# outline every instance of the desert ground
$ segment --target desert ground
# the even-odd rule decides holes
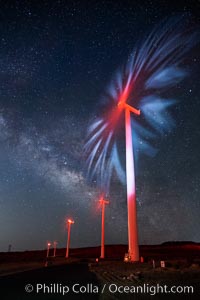
[[[123,261],[124,255],[127,251],[127,245],[109,245],[105,247],[105,254],[106,258],[103,260],[97,259],[100,254],[100,247],[96,247],[77,249],[70,249],[70,258],[65,258],[65,249],[58,249],[55,257],[53,257],[53,250],[51,248],[50,257],[46,260],[46,250],[38,251],[13,252],[7,253],[8,252],[0,253],[0,279],[2,300],[11,299],[65,299],[68,295],[68,299],[157,299],[200,299],[200,244],[194,243],[173,243],[158,245],[140,246],[140,254],[143,258],[143,262],[133,263]],[[70,291],[65,296],[57,292],[41,294],[34,291],[29,293],[24,290],[27,284],[31,284],[34,288],[38,282],[49,286],[53,283],[69,286]],[[143,293],[133,291],[138,286],[143,287],[147,287],[160,285],[162,286],[166,285],[169,289],[173,286],[193,286],[193,293],[178,293],[174,294],[162,292],[154,294],[153,290]],[[86,289],[84,293],[71,290],[76,283]],[[161,261],[165,261],[165,267],[161,267]]]

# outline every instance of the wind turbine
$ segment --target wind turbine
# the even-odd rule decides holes
[[[139,253],[138,238],[137,215],[136,190],[135,185],[135,175],[134,162],[133,145],[132,136],[131,117],[131,113],[136,115],[140,115],[140,110],[137,109],[125,103],[125,99],[118,102],[118,106],[121,111],[121,109],[125,110],[125,124],[126,146],[126,160],[127,194],[127,198],[128,220],[128,249],[129,257],[130,261],[139,261]]]
[[[56,254],[56,248],[58,243],[56,242],[58,241],[54,241],[53,243],[54,249],[54,255],[53,255],[55,258]]]
[[[47,244],[47,257],[46,255],[47,259],[49,257],[49,253],[51,245],[51,243],[49,241]]]
[[[68,219],[67,221],[68,235],[67,241],[66,254],[66,258],[70,257],[69,256],[69,251],[70,241],[70,237],[71,225],[75,223],[74,222],[72,219]]]
[[[105,200],[102,196],[101,199],[99,201],[102,207],[102,218],[101,233],[101,254],[100,258],[104,259],[105,255],[105,249],[104,245],[105,239],[105,205],[109,204],[109,201]]]
[[[126,64],[118,71],[108,87],[102,99],[101,105],[88,129],[87,138],[84,148],[89,179],[97,184],[99,188],[109,194],[110,184],[113,173],[118,176],[122,184],[127,184],[128,227],[128,235],[129,253],[130,261],[139,261],[139,256],[136,199],[134,159],[138,153],[144,153],[150,156],[154,155],[156,151],[149,141],[163,135],[166,136],[174,125],[173,121],[167,109],[177,101],[163,97],[162,92],[169,91],[171,87],[176,87],[188,74],[183,67],[183,60],[188,52],[199,40],[197,37],[197,31],[190,27],[189,18],[171,18],[157,26],[147,37],[134,48]],[[124,130],[122,135],[121,128],[123,124],[124,112],[125,114],[126,156],[126,173],[122,166],[121,152],[123,148],[121,143],[124,139]],[[139,117],[141,109],[143,119],[131,118],[131,113]],[[133,103],[138,109],[128,105]],[[132,125],[134,129],[132,132]]]

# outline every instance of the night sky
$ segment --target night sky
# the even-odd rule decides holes
[[[83,154],[83,147],[89,122],[95,116],[100,98],[117,68],[126,61],[136,42],[164,18],[179,15],[190,16],[194,27],[199,25],[200,1],[180,1],[180,5],[172,1],[67,1],[1,1],[0,18],[0,251],[7,251],[9,243],[13,250],[40,249],[45,248],[47,241],[58,241],[58,247],[65,247],[67,235],[65,223],[67,217],[73,217],[75,223],[72,227],[71,247],[81,247],[99,245],[101,230],[101,212],[98,203],[99,192],[93,181],[92,185],[86,180]],[[171,110],[176,126],[171,133],[153,142],[158,150],[154,157],[141,155],[137,165],[137,174],[136,181],[137,189],[139,236],[140,244],[153,244],[175,240],[187,240],[200,242],[200,165],[200,128],[199,119],[200,113],[199,72],[199,46],[195,46],[186,57],[185,66],[190,72],[190,76],[168,92],[179,101]],[[106,208],[106,244],[127,244],[127,216],[126,189],[117,178],[113,179],[110,191],[110,204]]]

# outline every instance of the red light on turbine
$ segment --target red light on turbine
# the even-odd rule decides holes
[[[119,101],[118,104],[117,104],[120,109],[123,109],[125,105],[126,104],[122,101]]]
[[[67,240],[66,254],[66,258],[68,258],[69,254],[69,250],[70,238],[71,225],[75,223],[74,222],[72,219],[68,219],[67,222],[68,237]]]
[[[104,199],[102,196],[99,201],[99,202],[101,205],[105,204],[109,204],[109,201]]]
[[[103,202],[103,197],[101,197],[99,201],[100,204],[104,203]]]
[[[74,224],[74,221],[72,219],[68,219],[67,222],[71,224]]]
[[[127,104],[123,101],[119,101],[118,104],[119,109],[127,109],[131,112],[137,115],[140,115],[140,110],[137,109]]]

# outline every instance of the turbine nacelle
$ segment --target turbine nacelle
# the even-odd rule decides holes
[[[68,224],[74,224],[74,220],[70,219],[67,220]]]
[[[104,199],[102,196],[99,201],[101,205],[108,204],[109,204],[109,201]]]
[[[140,110],[137,109],[127,104],[123,101],[119,101],[118,104],[118,108],[121,109],[127,109],[131,112],[137,115],[140,115]]]

